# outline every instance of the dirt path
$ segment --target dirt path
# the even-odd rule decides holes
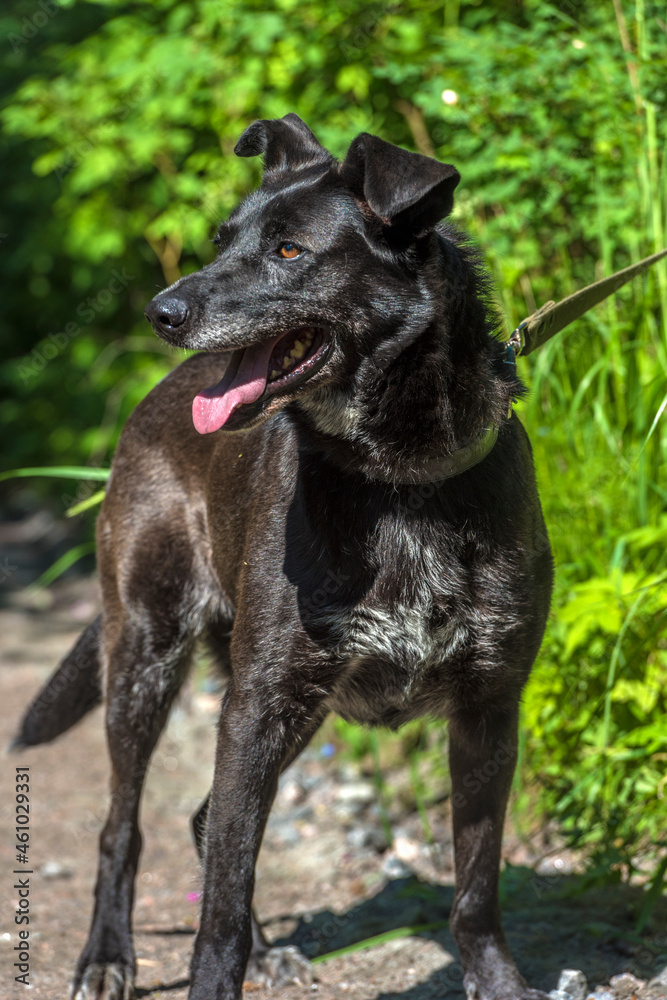
[[[432,813],[432,823],[444,842],[437,868],[423,839],[417,815],[394,816],[394,850],[385,849],[372,782],[317,745],[298,761],[283,780],[259,861],[256,902],[269,938],[299,944],[309,956],[322,955],[392,929],[436,923],[438,927],[316,964],[317,985],[270,991],[248,985],[248,994],[260,1000],[301,1000],[310,995],[361,1000],[424,1000],[431,997],[463,998],[455,947],[444,923],[452,897],[451,849],[445,805]],[[98,835],[106,805],[107,768],[101,710],[97,710],[72,732],[51,746],[4,758],[0,815],[0,859],[4,906],[0,938],[0,997],[64,1000],[70,974],[85,939],[91,908]],[[144,844],[135,911],[139,996],[186,1000],[189,957],[196,925],[200,873],[190,837],[189,817],[209,789],[218,697],[191,684],[175,711],[151,765],[143,806]],[[531,850],[509,834],[503,880],[503,904],[508,937],[520,968],[536,987],[555,989],[561,968],[583,969],[591,989],[625,973],[648,979],[667,964],[667,924],[664,907],[641,940],[633,934],[639,891],[620,887],[573,895],[579,880],[554,858],[533,871]],[[0,611],[0,741],[6,746],[27,703],[97,609],[95,583],[77,580],[56,588],[53,606],[38,611],[16,602]],[[12,888],[15,868],[14,777],[16,765],[29,765],[31,821],[30,864],[30,991],[14,980],[13,957],[18,929],[13,922],[19,891]],[[630,975],[614,980],[605,1000],[666,997],[667,982],[644,987]]]

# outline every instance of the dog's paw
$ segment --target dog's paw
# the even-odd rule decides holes
[[[310,961],[294,946],[270,948],[267,952],[251,954],[246,971],[245,980],[256,985],[272,987],[281,987],[289,985],[300,985],[307,986],[312,984],[314,978]]]
[[[100,1000],[103,996],[105,1000],[134,1000],[135,996],[133,971],[127,965],[119,963],[93,963],[77,971],[70,990],[70,1000]]]

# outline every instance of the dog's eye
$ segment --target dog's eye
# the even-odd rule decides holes
[[[278,250],[279,255],[285,259],[293,259],[300,256],[303,251],[297,244],[290,242],[285,242],[279,245]]]

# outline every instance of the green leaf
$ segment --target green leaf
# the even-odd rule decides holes
[[[105,481],[110,477],[111,469],[80,467],[37,467],[11,470],[0,474],[0,481],[16,478],[27,477],[48,477],[87,480],[96,480]]]
[[[439,921],[420,925],[400,927],[363,940],[322,955],[316,956],[311,959],[312,964],[318,964],[353,953],[369,949],[400,938],[419,935],[443,929],[448,927],[448,921]]]
[[[86,555],[95,551],[95,545],[91,542],[76,546],[69,550],[41,575],[36,582],[32,585],[34,589],[40,589],[48,586],[52,583],[68,569]]]
[[[73,517],[101,503],[105,496],[106,490],[101,490],[95,492],[89,497],[81,501],[70,508],[65,512],[65,516],[69,517]]]

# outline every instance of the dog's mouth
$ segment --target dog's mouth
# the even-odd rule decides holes
[[[219,384],[199,392],[193,402],[193,420],[196,430],[202,434],[220,430],[239,407],[260,404],[252,409],[262,409],[262,404],[272,396],[298,387],[319,371],[329,355],[332,340],[323,328],[306,326],[281,334],[261,344],[234,350],[224,375]]]

